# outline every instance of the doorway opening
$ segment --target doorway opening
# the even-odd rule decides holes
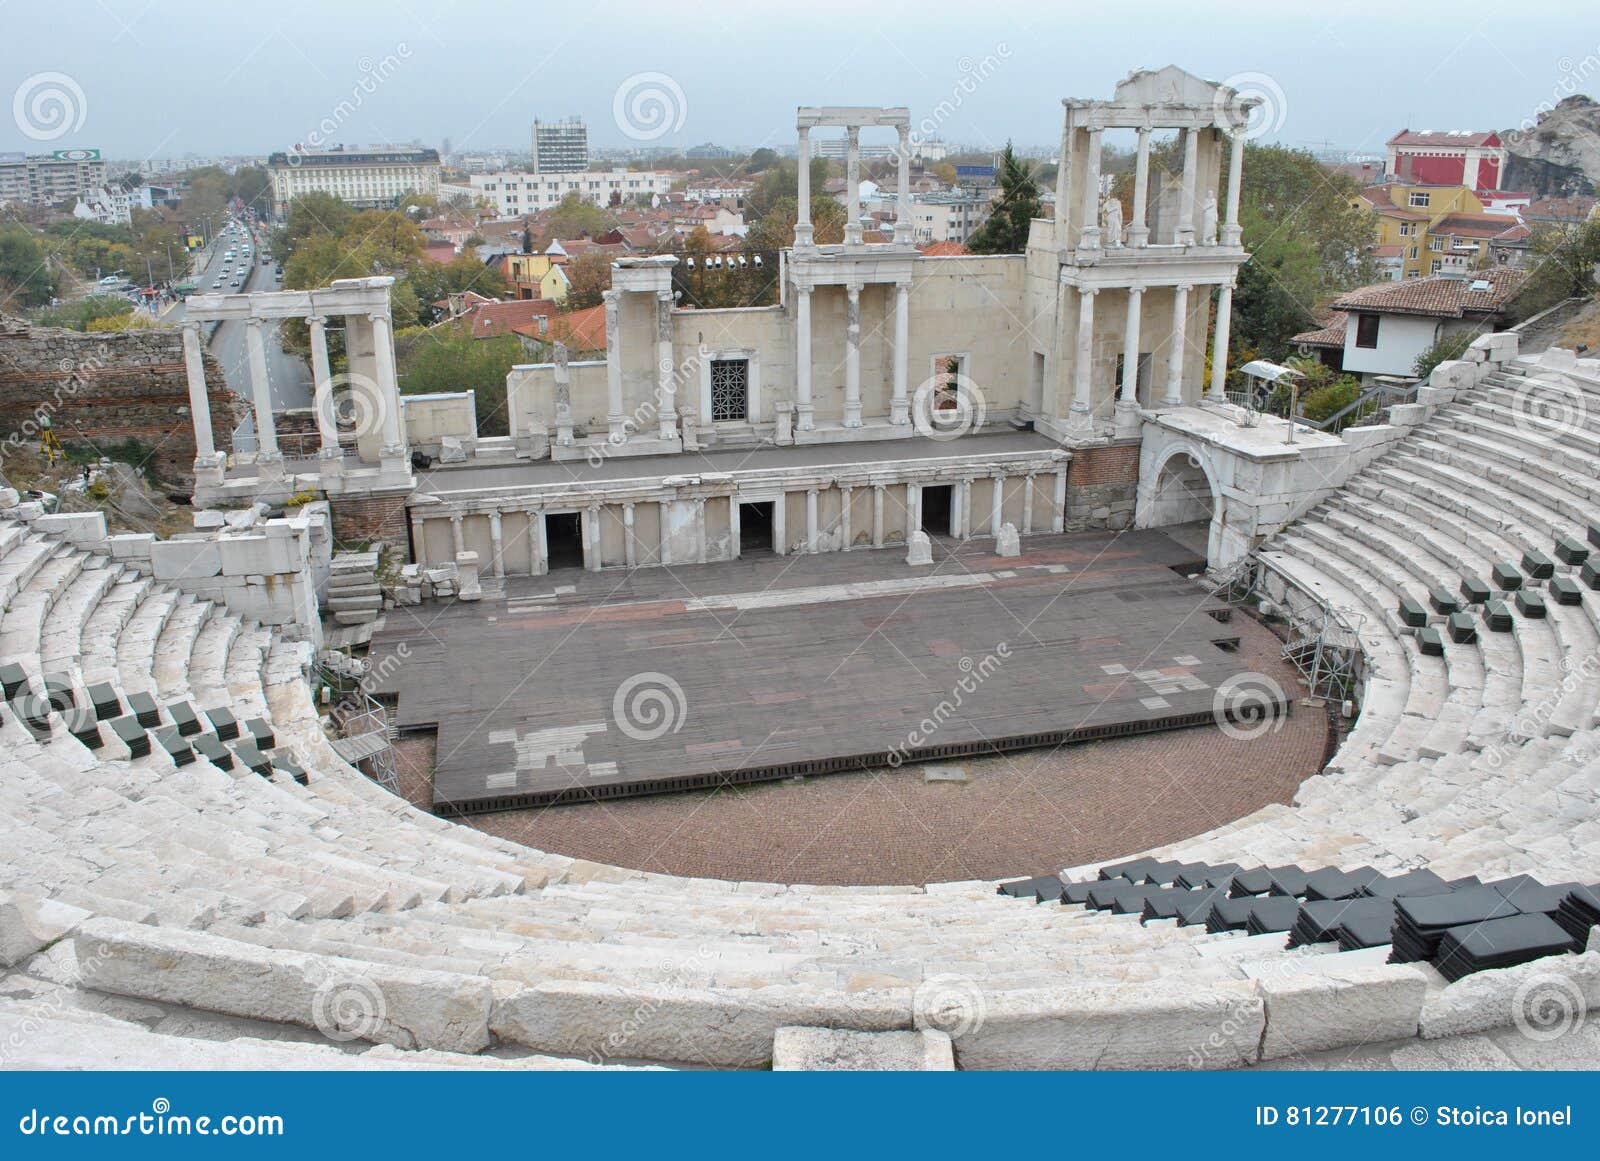
[[[546,515],[546,531],[549,556],[548,566],[550,571],[567,568],[582,568],[584,564],[581,517],[579,513],[552,513]]]
[[[931,537],[952,535],[952,521],[954,485],[941,485],[924,485],[921,491],[921,529]]]
[[[739,550],[741,556],[773,552],[773,515],[774,503],[770,501],[740,502],[739,507]]]

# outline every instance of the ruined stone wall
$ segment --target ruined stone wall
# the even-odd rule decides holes
[[[174,328],[116,333],[83,333],[65,329],[35,326],[19,319],[0,318],[0,451],[37,440],[39,415],[47,413],[59,439],[68,444],[91,445],[105,449],[135,438],[150,452],[155,470],[161,477],[177,481],[191,476],[195,451],[180,330]],[[228,450],[232,431],[242,417],[244,406],[226,385],[219,365],[206,353],[205,364],[217,450]]]
[[[1131,439],[1103,446],[1074,449],[1067,483],[1065,528],[1068,532],[1092,529],[1121,529],[1131,526],[1136,505],[1140,458],[1140,441]]]

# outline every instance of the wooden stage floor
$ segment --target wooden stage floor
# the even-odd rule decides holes
[[[767,555],[718,564],[486,581],[483,601],[395,609],[371,642],[372,672],[386,675],[380,691],[397,695],[400,728],[438,728],[433,806],[442,814],[459,815],[915,762],[1212,723],[1216,712],[1247,711],[1258,694],[1228,647],[1237,640],[1223,607],[1182,575],[1199,568],[1193,552],[1158,532],[1029,537],[1021,558],[998,558],[980,550],[993,543],[936,544],[936,565],[914,571],[904,564],[904,548],[783,558]],[[1275,690],[1272,707],[1288,712]]]

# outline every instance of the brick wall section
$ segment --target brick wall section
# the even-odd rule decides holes
[[[382,540],[402,548],[408,544],[409,526],[406,504],[409,491],[391,495],[350,499],[329,499],[335,545]]]
[[[14,439],[28,444],[37,439],[37,416],[48,413],[57,435],[66,444],[91,444],[105,449],[133,437],[150,450],[156,472],[176,482],[192,477],[195,450],[181,335],[177,328],[115,333],[83,333],[64,329],[34,326],[22,320],[0,318],[0,456]],[[205,363],[215,440],[220,451],[231,448],[231,433],[245,411],[243,403],[228,389],[219,366],[208,352]]]
[[[1096,529],[1119,529],[1131,526],[1135,509],[1140,457],[1140,441],[1134,440],[1074,450],[1067,481],[1065,528],[1069,531]]]

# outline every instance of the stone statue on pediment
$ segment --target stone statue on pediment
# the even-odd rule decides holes
[[[1107,194],[1102,203],[1102,219],[1103,245],[1110,247],[1118,247],[1122,246],[1123,224],[1123,214],[1121,202],[1116,196]]]

